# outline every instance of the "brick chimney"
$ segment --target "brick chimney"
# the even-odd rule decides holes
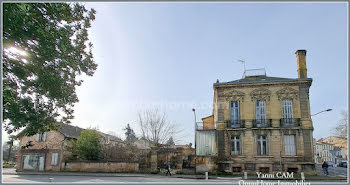
[[[298,78],[307,78],[307,74],[306,61],[306,52],[308,51],[304,50],[298,50],[294,53],[296,54],[297,62],[297,66]]]

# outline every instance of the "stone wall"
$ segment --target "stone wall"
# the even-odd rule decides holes
[[[217,157],[201,156],[197,156],[196,159],[196,172],[216,172],[217,168]]]
[[[139,172],[139,164],[137,163],[130,163],[110,162],[104,162],[106,163],[98,162],[68,162],[70,163],[62,164],[64,170],[67,171],[87,172],[117,172],[128,173]]]

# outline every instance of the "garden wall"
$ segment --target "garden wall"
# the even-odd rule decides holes
[[[134,163],[114,162],[70,162],[65,164],[63,163],[62,165],[64,170],[67,171],[87,172],[115,172],[126,173],[139,172],[139,165],[138,163]]]

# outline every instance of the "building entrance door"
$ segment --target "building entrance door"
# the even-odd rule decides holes
[[[40,156],[39,159],[39,171],[44,171],[45,157],[44,156]]]

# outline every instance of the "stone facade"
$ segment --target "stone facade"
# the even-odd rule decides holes
[[[302,50],[296,51],[298,66],[298,70],[300,78],[286,78],[270,77],[265,74],[261,74],[252,76],[246,76],[242,79],[229,82],[221,82],[214,83],[214,96],[213,115],[203,119],[203,129],[210,128],[216,128],[218,148],[217,170],[224,172],[243,172],[254,173],[257,171],[267,172],[282,171],[307,172],[314,173],[313,129],[310,113],[309,98],[309,89],[313,80],[306,77],[306,64],[302,64],[305,60],[306,51]],[[288,100],[292,117],[288,118],[284,118],[284,100]],[[259,102],[263,102],[263,108],[264,119],[257,118],[258,116],[257,110],[260,112],[262,108],[258,109],[257,108]],[[259,149],[263,150],[267,150],[267,152],[258,153]],[[210,118],[212,118],[212,126],[208,123]],[[262,137],[267,144],[262,144]],[[238,109],[237,113],[232,109]],[[234,116],[239,119],[234,120]],[[287,146],[286,142],[290,142]],[[291,154],[291,147],[293,150]]]
[[[38,141],[37,142],[36,135],[28,137],[25,136],[20,139],[19,145],[20,149],[23,146],[27,145],[28,142],[31,142],[32,146],[27,148],[28,149],[23,149],[19,150],[17,161],[17,171],[21,171],[24,170],[23,167],[23,155],[29,155],[33,154],[42,155],[44,159],[44,168],[39,170],[40,171],[59,171],[61,167],[60,166],[60,165],[65,157],[64,156],[70,155],[65,151],[67,151],[65,147],[70,146],[70,142],[64,136],[64,135],[58,132],[52,131],[48,131],[50,132],[46,132],[46,139],[43,141]],[[52,160],[52,156],[54,152],[58,154],[58,158],[56,166],[51,164]]]
[[[17,136],[20,139],[19,146],[21,148],[18,153],[16,170],[18,171],[28,170],[33,171],[59,171],[65,168],[67,164],[67,160],[71,155],[68,148],[72,146],[72,140],[76,140],[84,129],[77,127],[65,124],[61,124],[59,129],[56,131],[49,131],[39,135],[38,134],[31,136],[26,136],[21,133]],[[120,144],[124,145],[124,143],[117,137],[102,133],[100,133],[101,137],[101,144],[105,147]]]
[[[332,144],[336,147],[341,147],[346,149],[346,153],[347,155],[348,143],[348,142],[346,138],[339,137],[335,136],[330,136],[324,139],[321,139],[318,141],[327,143]]]

